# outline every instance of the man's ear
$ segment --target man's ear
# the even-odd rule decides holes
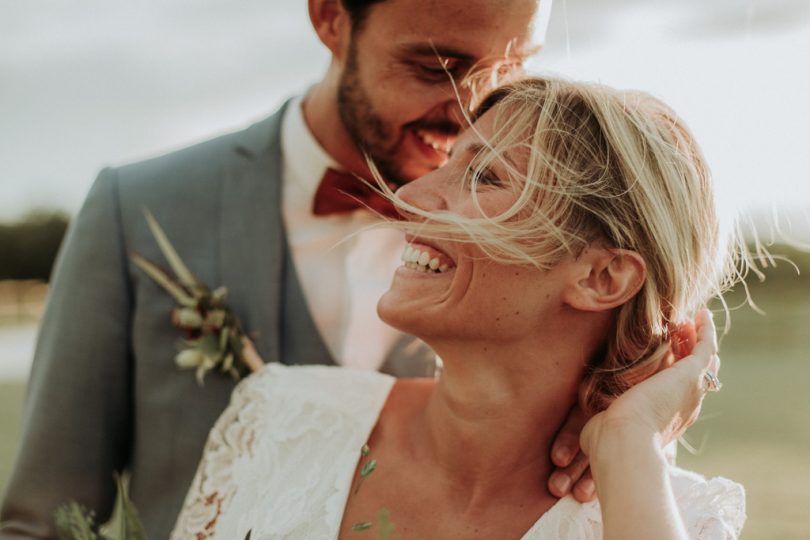
[[[639,254],[630,250],[589,247],[578,257],[575,265],[577,270],[565,292],[564,301],[572,307],[585,311],[602,311],[612,309],[625,303],[638,293],[642,286],[646,277],[646,264]]]
[[[346,36],[350,35],[351,25],[349,14],[345,9],[340,0],[308,0],[308,10],[311,23],[321,42],[331,51],[333,56],[337,58],[342,58],[344,53]]]

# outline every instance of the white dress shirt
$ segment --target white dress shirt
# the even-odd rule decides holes
[[[303,98],[297,97],[290,103],[284,115],[281,133],[282,157],[282,210],[291,256],[312,318],[330,352],[340,365],[378,370],[400,333],[379,320],[376,311],[377,299],[388,289],[404,245],[404,233],[388,228],[372,226],[379,221],[369,210],[359,209],[349,214],[324,217],[315,216],[312,212],[313,197],[327,168],[341,168],[319,144],[306,124],[303,112]]]

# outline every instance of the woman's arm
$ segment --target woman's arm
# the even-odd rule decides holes
[[[706,371],[716,372],[719,367],[715,331],[709,311],[702,311],[697,320],[698,340],[692,354],[627,391],[606,410],[592,417],[582,431],[581,445],[591,462],[591,469],[602,508],[605,540],[633,538],[638,539],[688,539],[669,481],[668,468],[662,449],[666,444],[681,435],[697,418],[705,392],[704,375]]]
[[[668,465],[663,453],[659,437],[629,425],[622,426],[604,424],[605,432],[591,455],[591,470],[597,489],[602,510],[605,540],[631,538],[635,539],[682,540],[689,538],[679,513],[669,480]]]

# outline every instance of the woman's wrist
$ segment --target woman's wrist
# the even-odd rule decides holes
[[[627,460],[634,461],[644,457],[653,460],[660,460],[663,467],[667,464],[663,451],[660,434],[651,428],[633,422],[620,420],[612,421],[606,419],[601,423],[598,434],[591,438],[590,447],[587,451],[592,469],[599,469],[602,464],[614,466],[618,463]]]
[[[592,440],[590,461],[591,469],[602,512],[605,538],[685,538],[670,483],[668,466],[661,447],[661,437],[658,432],[643,424],[618,422],[601,424],[600,431]]]

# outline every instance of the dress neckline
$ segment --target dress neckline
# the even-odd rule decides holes
[[[345,516],[350,494],[355,481],[355,474],[362,456],[360,450],[367,441],[379,421],[380,415],[390,396],[397,379],[393,376],[373,371],[388,385],[387,391],[376,395],[376,403],[371,403],[371,408],[374,409],[373,420],[365,432],[363,442],[357,447],[357,457],[353,462],[350,480],[342,486],[340,496],[342,512],[338,515],[339,520],[334,526],[334,540],[339,540],[341,525]],[[551,507],[538,517],[530,528],[518,540],[530,540],[542,532],[547,523],[558,513],[572,514],[579,510],[583,505],[577,501],[570,494],[557,500]],[[351,368],[331,368],[335,369],[353,369]],[[591,506],[597,503],[586,503]],[[369,418],[373,418],[370,413]],[[395,524],[397,520],[392,520]]]

